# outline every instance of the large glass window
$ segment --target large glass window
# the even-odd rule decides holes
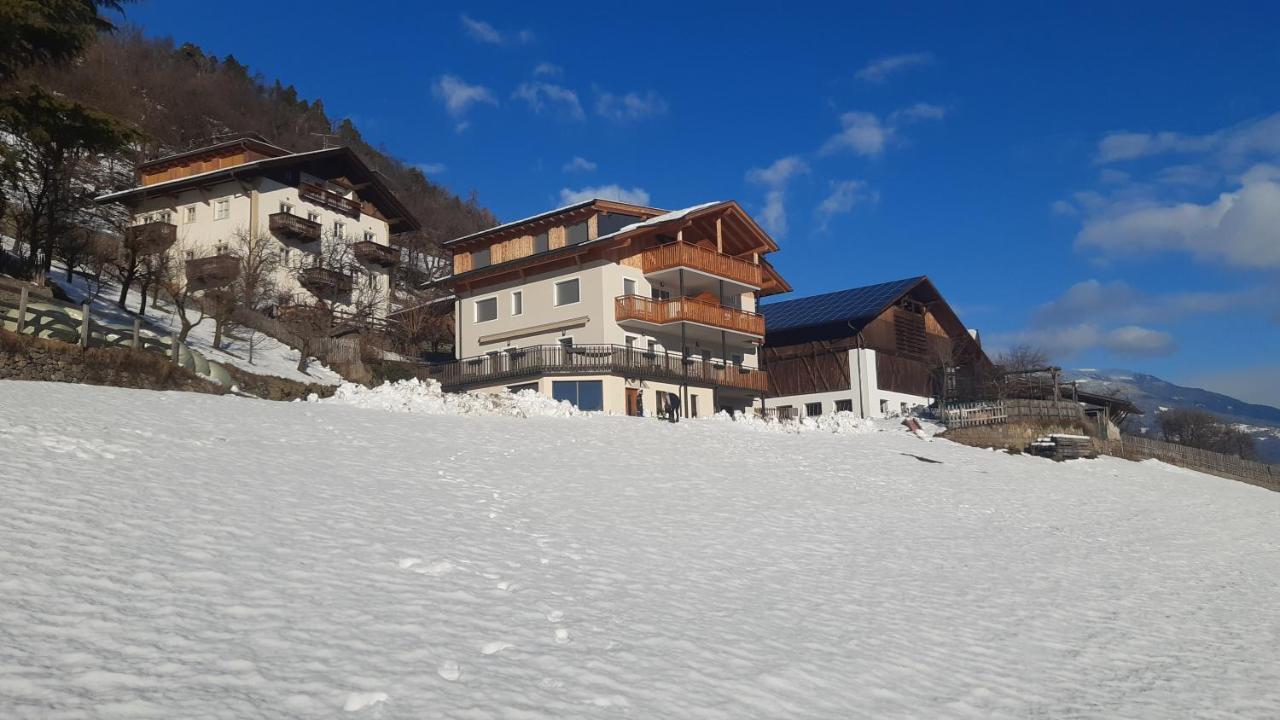
[[[579,279],[573,279],[556,283],[554,287],[554,305],[559,306],[580,302],[580,290]]]
[[[558,401],[567,400],[581,410],[588,411],[603,411],[603,383],[599,380],[592,380],[588,381],[552,381],[552,397]]]
[[[566,226],[566,244],[571,245],[586,242],[589,238],[588,222],[585,221]]]
[[[497,298],[489,298],[476,301],[475,306],[475,310],[476,322],[483,322],[495,320],[497,317]]]
[[[627,278],[628,279],[624,279],[624,295],[629,296],[636,295],[637,289],[637,284],[635,280]]]
[[[639,216],[630,215],[618,213],[602,213],[597,218],[598,228],[598,236],[605,236],[616,232],[627,226],[642,221]]]

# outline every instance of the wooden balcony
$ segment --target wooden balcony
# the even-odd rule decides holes
[[[494,385],[542,376],[592,374],[616,374],[630,378],[678,383],[685,381],[693,385],[741,389],[763,393],[768,389],[767,374],[763,371],[721,362],[687,358],[674,354],[616,345],[540,345],[507,350],[497,353],[427,366],[424,374],[439,381],[445,389],[452,391],[487,385]]]
[[[188,286],[194,290],[224,287],[235,281],[240,273],[240,259],[236,256],[227,254],[203,258],[185,260],[185,275]]]
[[[642,270],[646,275],[684,267],[717,277],[722,277],[746,285],[758,288],[763,285],[763,272],[761,266],[702,246],[679,242],[675,242],[648,249],[641,254]]]
[[[364,263],[386,267],[396,266],[400,260],[400,253],[397,249],[371,241],[361,241],[352,244],[353,250],[358,260]]]
[[[362,205],[359,201],[348,198],[315,185],[303,183],[299,185],[299,197],[304,200],[329,207],[333,209],[356,218],[360,217]]]
[[[272,233],[304,243],[317,242],[321,240],[322,228],[320,223],[285,212],[278,212],[269,215],[269,228]]]
[[[152,254],[162,252],[172,246],[176,241],[176,225],[172,223],[159,221],[154,221],[127,227],[125,231],[125,246],[141,254]]]
[[[764,316],[757,314],[690,297],[656,300],[640,296],[629,295],[616,298],[615,303],[616,321],[621,322],[629,320],[658,325],[681,322],[693,322],[719,329],[757,336],[764,336]]]
[[[303,269],[299,274],[299,281],[302,286],[321,298],[330,298],[334,296],[351,292],[352,288],[352,279],[345,274],[329,268],[315,267]]]

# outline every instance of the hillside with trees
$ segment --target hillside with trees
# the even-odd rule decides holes
[[[332,120],[326,112],[322,99],[303,99],[292,85],[268,79],[229,56],[218,58],[189,43],[178,45],[173,40],[146,37],[140,29],[131,27],[100,35],[73,64],[43,65],[31,73],[34,82],[69,99],[125,122],[139,134],[122,159],[130,163],[200,146],[230,134],[255,133],[280,146],[299,152],[323,148],[325,143],[350,147],[372,168],[383,175],[400,198],[421,221],[424,228],[400,240],[409,247],[428,253],[442,241],[497,224],[493,214],[479,205],[474,193],[466,200],[426,178],[421,171],[366,141],[351,119]]]

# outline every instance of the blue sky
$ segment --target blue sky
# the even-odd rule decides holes
[[[1252,4],[1077,3],[1057,8],[975,3],[830,8],[830,4],[672,3],[629,4],[336,2],[283,3],[152,1],[129,6],[128,17],[152,34],[190,41],[296,86],[304,97],[322,97],[331,117],[351,117],[363,134],[461,194],[473,191],[504,221],[538,212],[587,194],[612,194],[669,208],[732,197],[773,231],[782,249],[773,259],[800,296],[926,273],[992,348],[1023,340],[1048,347],[1068,367],[1125,367],[1236,394],[1247,400],[1280,404],[1280,82],[1280,7]]]

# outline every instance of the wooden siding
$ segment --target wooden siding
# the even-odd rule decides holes
[[[764,335],[764,320],[763,316],[691,297],[656,300],[639,296],[631,295],[615,298],[615,313],[618,321],[633,320],[655,324],[663,324],[686,321],[743,333],[757,335]]]
[[[176,165],[144,171],[140,179],[143,186],[190,176],[256,161],[268,157],[261,153],[236,147],[229,152],[211,157],[198,157],[190,158]]]
[[[771,395],[780,396],[851,390],[848,360],[849,345],[845,343],[830,343],[818,341],[795,346],[788,346],[785,353],[779,354],[776,348],[764,347],[762,354],[763,363],[768,367],[769,391]]]

